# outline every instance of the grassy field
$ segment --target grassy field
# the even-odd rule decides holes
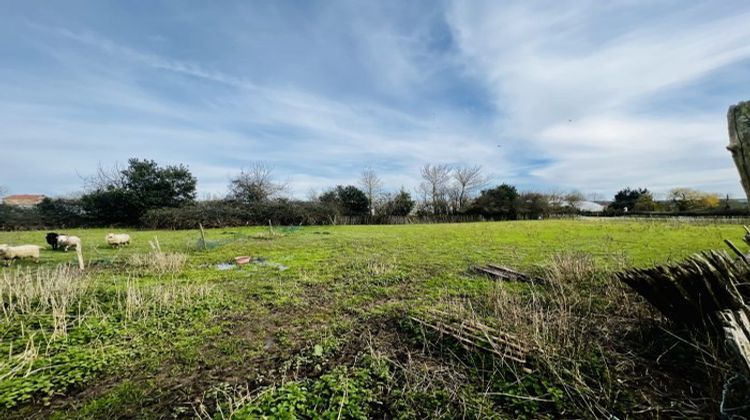
[[[521,417],[596,417],[608,414],[682,415],[714,409],[720,393],[714,378],[694,362],[695,352],[639,300],[611,278],[614,271],[676,261],[698,251],[721,248],[724,237],[739,243],[744,230],[738,225],[672,222],[571,220],[429,225],[303,227],[270,229],[257,227],[207,230],[207,251],[200,247],[198,231],[135,231],[132,246],[111,250],[104,241],[106,229],[65,230],[82,238],[87,269],[84,275],[62,264],[75,264],[75,254],[43,249],[40,263],[16,262],[0,274],[3,311],[0,326],[0,411],[3,418],[58,417],[92,418],[117,417],[293,418],[322,416],[326,418]],[[535,366],[521,367],[427,331],[406,317],[436,308],[517,334],[541,353]],[[500,263],[548,279],[545,286],[497,282],[468,273],[470,264]],[[44,245],[44,232],[0,232],[0,243]],[[242,254],[263,258],[262,262],[222,270],[217,267]],[[153,250],[148,241],[159,244],[161,252]]]

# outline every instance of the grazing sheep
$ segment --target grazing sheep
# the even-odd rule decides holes
[[[58,248],[58,237],[62,235],[63,236],[65,236],[65,234],[60,234],[53,232],[46,234],[46,242],[51,246],[53,250],[57,250]]]
[[[13,259],[31,258],[38,262],[40,255],[40,247],[36,245],[32,245],[10,246],[6,244],[2,244],[0,247],[0,257],[7,261],[8,265]]]
[[[81,245],[81,240],[78,236],[59,235],[57,238],[58,247],[64,248],[62,249],[67,252],[71,248],[75,248],[76,250],[80,249]]]
[[[118,247],[124,245],[130,245],[130,236],[127,234],[120,234],[108,233],[105,238],[108,244],[113,247]]]

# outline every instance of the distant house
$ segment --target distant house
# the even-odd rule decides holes
[[[565,200],[560,201],[560,205],[564,207],[569,206],[575,207],[578,211],[590,213],[599,213],[603,212],[606,206],[592,201],[582,201],[572,204]]]
[[[592,201],[582,201],[577,203],[576,203],[575,207],[580,211],[595,213],[603,212],[605,207],[602,205]]]
[[[25,208],[30,208],[42,202],[45,197],[44,195],[34,194],[23,194],[19,195],[12,195],[4,197],[2,201],[5,205],[20,207]]]

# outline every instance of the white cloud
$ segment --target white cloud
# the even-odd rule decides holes
[[[718,71],[750,59],[750,8],[730,15],[693,5],[665,15],[649,14],[651,3],[454,1],[444,13],[451,34],[434,35],[444,29],[442,2],[429,11],[406,6],[390,7],[372,3],[320,7],[310,16],[293,16],[302,27],[292,29],[285,14],[227,19],[221,30],[221,45],[198,39],[221,53],[193,48],[172,54],[168,47],[182,41],[183,32],[149,34],[159,45],[137,43],[138,35],[119,34],[68,21],[27,26],[28,48],[50,60],[49,67],[32,66],[28,72],[14,61],[0,69],[0,123],[4,130],[2,143],[18,145],[0,157],[0,181],[18,172],[24,175],[14,188],[54,193],[80,182],[74,171],[50,170],[55,159],[64,159],[80,173],[92,172],[99,162],[106,164],[137,156],[169,163],[187,163],[198,177],[201,194],[224,194],[228,178],[252,160],[265,160],[276,166],[279,179],[289,179],[293,195],[304,198],[309,189],[355,183],[364,166],[376,167],[391,189],[415,187],[423,163],[480,164],[498,180],[542,189],[559,187],[610,193],[626,185],[663,189],[683,185],[739,194],[729,154],[725,152],[725,109],[709,109],[700,100],[705,94],[719,95],[700,85],[702,80],[714,80]],[[700,99],[695,104],[670,103],[665,93],[684,89]],[[495,109],[470,96],[472,90],[489,96]],[[200,32],[201,17],[199,13],[184,24]],[[740,95],[750,95],[749,85],[737,88]],[[261,22],[262,32],[246,29]]]
[[[689,85],[725,66],[750,58],[750,28],[748,11],[703,21],[685,20],[698,12],[691,11],[658,18],[646,15],[649,4],[638,4],[641,19],[618,25],[614,6],[581,2],[554,5],[526,2],[512,4],[492,2],[456,2],[448,16],[462,52],[469,62],[469,67],[483,77],[503,112],[503,125],[511,135],[526,139],[526,146],[551,159],[552,163],[531,173],[539,182],[609,192],[627,184],[664,188],[677,185],[705,186],[735,193],[739,191],[728,154],[723,147],[726,142],[724,109],[702,109],[700,104],[686,107],[682,103],[679,112],[661,108],[650,116],[641,110],[667,89],[690,89]]]

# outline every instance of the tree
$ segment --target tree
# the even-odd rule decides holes
[[[282,192],[286,190],[286,185],[281,183],[274,182],[272,174],[273,168],[263,162],[255,162],[246,169],[243,169],[238,176],[230,180],[230,198],[239,202],[250,203],[265,202],[277,197]]]
[[[640,195],[633,206],[633,211],[645,212],[649,212],[657,210],[657,204],[654,199],[650,191]]]
[[[669,191],[668,197],[678,211],[687,211],[699,209],[708,209],[718,207],[719,203],[719,198],[717,194],[707,193],[697,190],[689,188],[675,188]]]
[[[160,167],[152,160],[129,159],[129,167],[122,171],[125,189],[135,196],[138,201],[147,209],[166,207],[178,207],[193,202],[196,196],[196,188],[197,180],[184,165]]]
[[[614,201],[608,206],[612,209],[618,211],[623,211],[632,210],[641,195],[650,193],[646,188],[640,189],[634,189],[626,188],[621,190],[614,196]]]
[[[491,189],[481,191],[480,195],[475,199],[469,211],[470,213],[479,214],[492,217],[498,217],[508,219],[515,219],[517,215],[516,208],[516,200],[520,197],[516,187],[506,184],[501,185]]]
[[[515,207],[516,207],[517,218],[530,219],[538,219],[550,213],[550,201],[549,196],[541,193],[533,192],[525,192],[527,193],[520,194],[516,201]]]
[[[410,194],[402,188],[397,194],[388,197],[384,204],[379,209],[379,214],[397,216],[408,216],[414,207],[415,203]]]
[[[465,207],[469,199],[475,192],[483,187],[488,183],[487,179],[482,173],[482,167],[478,165],[475,166],[455,168],[452,175],[455,181],[457,194],[456,199],[456,210],[460,210]]]
[[[155,161],[149,160],[130,159],[128,167],[122,170],[105,171],[100,167],[97,175],[88,179],[90,191],[81,197],[81,203],[86,214],[101,223],[114,224],[136,224],[142,215],[150,209],[166,207],[178,207],[195,201],[197,180],[184,165],[160,167]]]
[[[424,195],[428,199],[433,214],[438,214],[447,213],[447,207],[446,195],[448,191],[448,184],[451,178],[451,167],[446,164],[440,164],[434,165],[426,164],[421,170],[421,175],[424,181],[420,184],[419,188]]]
[[[701,208],[710,209],[719,207],[721,199],[718,194],[714,193],[706,193],[702,198],[700,204]]]
[[[579,191],[575,190],[565,195],[564,200],[567,202],[568,206],[574,209],[579,209],[580,205],[585,199],[584,194]]]
[[[351,185],[347,186],[343,186],[339,185],[334,189],[329,190],[320,195],[319,200],[323,203],[334,209],[337,213],[345,215],[364,215],[368,213],[369,206],[367,197],[365,193],[356,187]]]
[[[350,185],[345,187],[337,186],[337,193],[344,210],[344,215],[360,215],[367,214],[369,209],[369,203],[366,193],[354,186]]]
[[[85,224],[87,220],[85,219],[82,204],[79,199],[71,198],[60,198],[52,199],[46,196],[40,203],[36,205],[36,209],[45,226],[62,228],[71,227],[77,227]]]
[[[381,191],[382,187],[382,182],[375,171],[370,168],[366,168],[362,173],[359,182],[368,199],[368,206],[370,214],[374,214],[374,203]]]
[[[114,188],[107,190],[96,190],[83,195],[81,198],[81,204],[84,211],[87,216],[98,224],[111,225],[115,224],[136,225],[141,216],[148,210],[140,204],[134,194],[127,190]]]

